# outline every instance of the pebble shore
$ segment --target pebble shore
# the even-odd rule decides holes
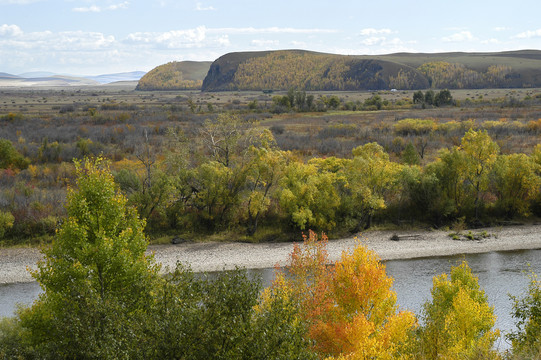
[[[477,240],[453,240],[449,235],[450,231],[413,231],[405,232],[383,231],[370,231],[355,237],[329,241],[327,249],[332,262],[339,259],[343,251],[350,251],[359,241],[378,254],[382,260],[404,259],[499,251],[505,251],[531,249],[541,249],[541,225],[524,225],[471,230],[473,234],[486,233],[488,237]],[[155,245],[149,246],[148,252],[154,253],[156,261],[162,264],[162,271],[167,271],[174,268],[177,262],[189,265],[193,271],[217,271],[238,268],[266,268],[285,265],[294,243],[265,243],[259,244],[237,243],[207,243],[186,243],[174,245]],[[0,248],[0,284],[34,281],[27,269],[37,269],[36,262],[43,257],[38,248]],[[398,241],[391,240],[394,234],[398,236]],[[466,229],[463,234],[469,233]]]

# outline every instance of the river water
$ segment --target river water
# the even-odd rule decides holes
[[[529,281],[527,274],[531,271],[541,275],[541,250],[525,250],[523,251],[495,252],[458,256],[386,261],[387,274],[395,279],[393,285],[401,308],[410,310],[419,315],[422,309],[422,304],[430,299],[430,293],[433,277],[445,273],[449,273],[451,266],[457,266],[464,258],[479,279],[479,283],[486,293],[489,301],[495,308],[495,313],[497,317],[496,326],[504,334],[515,330],[515,322],[511,315],[512,305],[509,294],[522,297],[526,294]],[[29,304],[40,294],[40,287],[35,283],[22,283],[16,284],[0,285],[0,316],[11,316],[16,308],[16,303]],[[262,276],[263,283],[267,285],[272,281],[274,269],[262,269],[260,270],[249,270],[251,274]],[[503,338],[496,346],[500,349],[507,349],[509,346]]]

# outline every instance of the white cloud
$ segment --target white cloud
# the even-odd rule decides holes
[[[124,1],[124,2],[118,4],[114,4],[107,7],[107,10],[114,10],[123,9],[127,9],[129,5],[129,3],[128,1]]]
[[[492,39],[489,39],[481,41],[482,44],[499,44],[501,43],[499,39],[494,38],[490,38]]]
[[[264,48],[274,48],[280,45],[278,40],[261,40],[255,39],[250,42],[251,47],[252,46]]]
[[[379,44],[380,44],[386,40],[386,38],[384,37],[368,37],[370,38],[363,39],[360,43],[363,45],[369,46],[373,46]]]
[[[55,32],[49,31],[25,32],[15,25],[2,25],[0,29],[0,33],[16,34],[16,36],[0,36],[0,67],[5,69],[9,68],[12,73],[45,69],[64,73],[77,71],[76,69],[96,67],[108,68],[114,62],[117,51],[130,52],[117,41],[114,36],[98,32],[74,31]],[[133,53],[123,56],[122,60],[128,61]]]
[[[403,41],[402,39],[395,37],[390,39],[383,36],[373,36],[360,41],[360,44],[368,47],[372,47],[377,46],[381,49],[392,49],[396,52],[397,51],[403,51],[410,48],[405,47],[408,44],[414,44],[414,41]],[[379,53],[382,53],[382,50],[378,50]],[[371,50],[368,52],[373,53],[373,51]]]
[[[226,47],[231,45],[231,43],[228,36],[227,35],[223,35],[215,40],[215,42],[218,46],[222,47]]]
[[[11,36],[9,37],[15,36],[19,36],[23,34],[22,30],[16,25],[10,25],[4,24],[0,26],[0,36]]]
[[[512,28],[506,27],[494,27],[493,30],[499,32],[510,30]]]
[[[230,46],[229,35],[221,33],[219,34],[214,33],[210,34],[209,30],[204,25],[193,29],[178,30],[174,30],[166,32],[139,32],[129,34],[125,40],[125,43],[140,45],[162,49],[181,49],[192,48],[215,47],[225,47]]]
[[[260,34],[279,34],[283,33],[292,34],[314,34],[331,33],[335,33],[339,31],[332,29],[319,29],[315,28],[311,29],[289,28],[281,28],[277,27],[261,28],[246,27],[244,28],[214,28],[208,29],[208,33],[224,33],[241,35]]]
[[[447,42],[458,42],[471,41],[475,39],[473,35],[472,35],[470,31],[460,31],[460,32],[453,34],[449,36],[445,37],[442,38],[442,41]]]
[[[94,13],[105,11],[112,11],[120,9],[127,9],[129,4],[128,0],[123,2],[117,4],[113,4],[106,7],[101,7],[96,5],[92,5],[88,7],[81,7],[73,8],[72,11],[77,12],[96,12]]]
[[[73,8],[72,11],[77,12],[101,12],[101,8],[95,5],[94,5],[87,7],[83,7]]]
[[[306,48],[308,47],[306,42],[301,41],[297,41],[293,40],[294,41],[290,41],[290,43],[289,43],[292,47],[301,49]]]
[[[0,4],[8,4],[23,5],[38,2],[43,1],[41,0],[0,0]]]
[[[529,39],[534,38],[541,37],[541,27],[540,29],[534,30],[529,30],[518,34],[513,37],[513,38],[522,39]]]
[[[367,28],[361,30],[360,33],[361,36],[371,36],[383,34],[390,34],[393,32],[389,29],[385,29],[387,28],[381,29]]]
[[[195,10],[198,11],[213,11],[217,9],[212,6],[204,6],[201,2],[197,2],[196,5]]]
[[[15,25],[11,25],[11,31],[15,30],[17,36],[4,39],[0,37],[0,47],[17,51],[46,51],[44,52],[59,51],[73,52],[82,51],[94,51],[113,47],[116,42],[114,36],[108,36],[98,32],[71,31],[54,33],[50,31],[24,33],[20,28]],[[5,29],[3,25],[0,29],[0,35]]]

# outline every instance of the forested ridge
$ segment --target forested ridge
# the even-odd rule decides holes
[[[297,50],[281,50],[256,53],[230,53],[219,58],[211,66],[202,86],[202,91],[245,90],[286,90],[290,88],[309,91],[333,90],[335,91],[354,90],[409,89],[447,88],[452,89],[504,87],[534,87],[541,86],[541,53],[534,51],[525,58],[523,52],[455,54],[394,54],[379,56],[350,56],[327,54]]]
[[[210,62],[201,62],[183,61],[181,62],[172,62],[156,67],[146,74],[140,79],[136,88],[138,90],[187,90],[200,89],[204,78],[210,65]]]

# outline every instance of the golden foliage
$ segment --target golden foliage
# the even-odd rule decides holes
[[[511,67],[503,65],[490,65],[485,72],[480,72],[469,69],[462,64],[454,63],[450,63],[443,61],[436,61],[423,64],[417,69],[428,78],[432,88],[451,88],[455,89],[474,88],[493,86],[499,87],[504,86],[508,83],[508,76],[512,71]]]
[[[201,89],[202,84],[202,80],[191,80],[187,79],[184,73],[180,69],[180,62],[170,62],[155,68],[143,76],[139,81],[137,88],[139,90],[188,90],[195,89],[193,90]]]

